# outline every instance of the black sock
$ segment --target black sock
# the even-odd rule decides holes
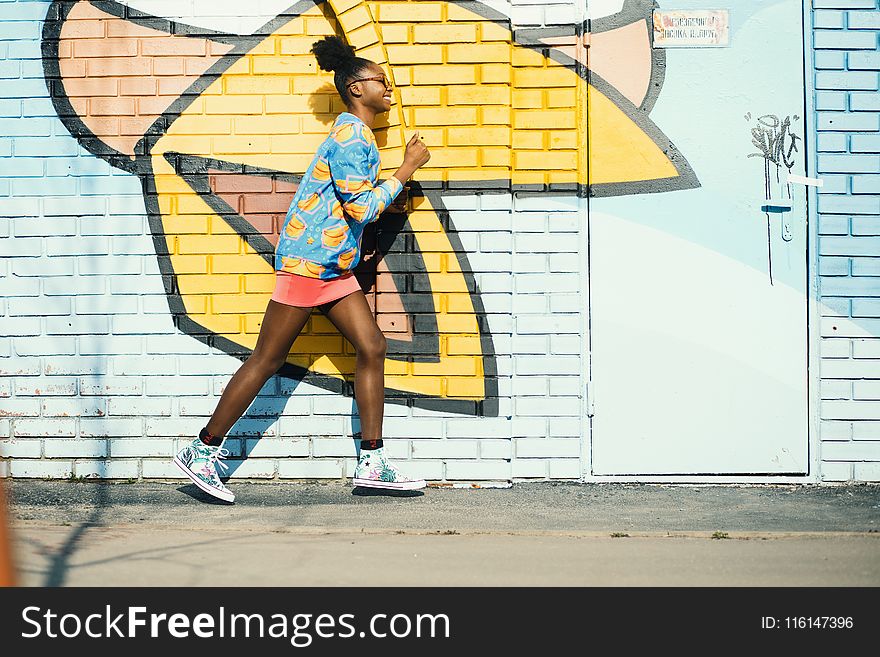
[[[360,450],[373,450],[384,447],[382,438],[374,440],[366,440],[362,439],[360,443]]]
[[[199,437],[202,442],[207,445],[214,446],[219,446],[223,440],[223,436],[215,436],[209,433],[206,427],[200,431]]]

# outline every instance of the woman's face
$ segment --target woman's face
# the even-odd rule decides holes
[[[353,100],[363,105],[377,113],[383,113],[389,111],[391,107],[392,95],[391,84],[382,68],[374,62],[367,67],[362,69],[356,77],[357,82],[349,85],[350,92]],[[377,79],[364,79],[366,78],[379,78]]]

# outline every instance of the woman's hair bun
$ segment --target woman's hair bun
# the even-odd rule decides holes
[[[313,44],[312,49],[320,68],[326,71],[337,71],[357,58],[354,49],[342,39],[337,36],[327,36]]]

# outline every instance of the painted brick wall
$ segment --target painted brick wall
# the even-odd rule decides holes
[[[145,207],[142,180],[90,152],[71,137],[49,93],[60,93],[57,80],[44,80],[42,23],[59,5],[19,0],[0,3],[0,319],[0,476],[43,477],[96,476],[115,478],[177,477],[167,457],[204,424],[239,361],[226,351],[184,333],[168,302],[169,275],[160,269]],[[483,417],[388,403],[385,426],[390,451],[413,474],[448,482],[578,478],[583,474],[585,313],[583,209],[574,196],[513,192],[451,195],[443,200],[483,304],[481,329],[492,336],[495,416]],[[875,0],[814,0],[818,174],[827,181],[819,196],[822,335],[818,339],[822,359],[820,416],[822,480],[880,480],[880,227],[880,106],[878,102],[878,7]],[[153,39],[142,25],[140,52],[152,55],[155,77],[148,81],[129,55],[108,57],[96,42],[120,36],[83,19],[72,33],[67,75],[82,80],[67,112],[90,116],[96,134],[120,153],[135,148],[147,117],[155,116],[203,69],[202,63],[228,51],[216,43],[199,49],[190,41]],[[286,377],[273,377],[227,443],[238,461],[236,477],[337,478],[353,470],[352,398]],[[566,85],[542,93],[552,76],[528,71],[534,58],[521,54],[519,80],[532,80],[521,88],[496,65],[481,70],[521,109],[553,109],[572,102]],[[515,26],[569,25],[583,14],[582,3],[489,0],[486,4],[509,13]],[[474,135],[436,130],[432,147],[461,146],[462,159],[445,160],[444,167],[468,167],[468,159],[510,166],[492,144],[473,144]],[[441,88],[401,82],[415,123],[451,118],[435,108]],[[549,174],[530,172],[529,149],[544,138],[540,122],[519,133],[521,184],[549,185]],[[195,234],[183,233],[178,272],[197,276],[210,270]],[[445,100],[467,120],[479,110],[464,90]],[[510,114],[480,107],[481,117],[512,130]],[[411,35],[391,25],[381,34],[388,45],[403,45]],[[446,255],[427,251],[426,270],[442,275]],[[270,227],[284,209],[272,206],[253,209]],[[467,366],[446,378],[467,397]],[[258,308],[234,328],[254,338]],[[442,33],[424,30],[424,48],[444,48]],[[469,355],[469,345],[445,340],[445,355]],[[384,330],[395,328],[394,312],[378,312]],[[259,291],[266,277],[251,276],[244,292]],[[270,192],[290,195],[281,179],[269,182]],[[426,1],[419,6],[428,22],[438,9]],[[350,9],[356,22],[359,2],[339,1],[337,7]],[[225,191],[246,193],[236,182]],[[565,146],[569,138],[547,134]]]
[[[0,273],[4,293],[0,301],[0,476],[35,477],[177,478],[169,456],[204,425],[240,360],[179,330],[180,315],[169,312],[167,272],[159,270],[140,179],[91,154],[72,138],[49,94],[62,94],[57,79],[44,80],[41,46],[42,20],[59,5],[22,1],[3,3],[0,31]],[[580,478],[584,304],[580,274],[583,214],[574,192],[554,200],[540,193],[506,193],[447,195],[444,202],[483,306],[479,321],[492,340],[495,414],[486,417],[387,403],[384,428],[390,452],[411,474],[435,481],[458,482]],[[87,7],[70,22],[58,51],[70,112],[85,119],[104,152],[133,153],[146,125],[206,67],[229,48],[151,33],[148,27],[106,20]],[[337,478],[353,474],[353,400],[333,391],[281,376],[271,378],[227,442],[236,478]],[[472,124],[478,112],[467,89],[449,88],[448,110],[437,115],[437,98],[464,75],[497,83],[500,94],[510,99],[512,81],[501,65],[477,62],[461,52],[459,66],[437,71],[433,84],[400,82],[413,121],[424,127],[432,146],[459,146],[457,157],[445,159],[438,148],[433,166],[446,172],[472,159],[496,157],[485,132],[439,127],[455,121],[454,111]],[[227,237],[184,230],[168,248],[175,253],[178,278],[203,275],[222,264],[203,255],[237,251]],[[578,10],[573,3],[516,3],[497,3],[520,25],[571,23]],[[528,114],[543,109],[541,85],[525,80],[536,59],[525,54],[515,63],[529,94],[516,106]],[[424,49],[444,47],[451,35],[428,29],[406,55],[418,58]],[[444,379],[446,393],[469,395],[468,367]],[[519,189],[541,189],[548,173],[529,171],[525,153]],[[230,279],[229,294],[257,291],[266,281],[254,272],[244,281]],[[358,29],[359,2],[334,2],[348,29]],[[421,259],[428,271],[443,275],[442,257],[424,240]],[[519,140],[538,150],[546,124],[525,125]],[[511,110],[488,108],[480,116],[511,131]],[[547,97],[555,108],[576,102],[561,82]],[[474,353],[464,340],[444,339],[443,350],[451,356]],[[253,308],[241,331],[253,339],[262,308]],[[394,334],[396,318],[376,304],[381,327]],[[383,36],[391,47],[407,43],[392,23]],[[264,213],[283,213],[287,206],[253,209],[255,227]],[[198,128],[207,132],[228,119],[206,116]],[[419,3],[425,21],[432,21],[438,5]],[[128,35],[127,41],[108,54],[106,42]],[[442,301],[454,313],[459,302],[453,293]],[[231,178],[226,193],[248,193]],[[576,142],[576,128],[571,117],[563,127]],[[246,295],[225,303],[237,313]],[[220,300],[189,297],[204,308]],[[177,193],[177,209],[195,200]],[[276,180],[277,191],[289,198],[291,191]],[[242,87],[239,105],[248,103],[248,90]]]
[[[820,293],[821,297],[821,437],[822,479],[828,481],[857,480],[880,481],[880,338],[880,218],[880,7],[876,0],[813,0],[816,105],[818,137],[818,173],[825,183],[818,196]]]

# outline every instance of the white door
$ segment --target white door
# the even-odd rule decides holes
[[[591,474],[596,475],[731,475],[806,474],[808,467],[807,331],[807,215],[805,187],[784,185],[788,173],[805,175],[805,114],[802,6],[801,0],[745,0],[730,5],[730,47],[718,48],[648,49],[652,69],[643,99],[635,81],[613,83],[616,69],[605,43],[614,41],[648,3],[626,0],[619,15],[593,18],[591,60],[595,84],[591,83],[589,143],[593,194],[588,203],[592,419],[591,424]],[[647,134],[672,164],[660,175],[644,171],[629,182],[623,172],[602,181],[600,150],[611,146],[592,118],[609,110],[609,100]],[[619,148],[606,156],[607,169],[636,170],[647,165],[637,153],[621,165]],[[705,9],[705,2],[676,0],[674,10]],[[790,210],[784,209],[790,189],[793,193]]]

